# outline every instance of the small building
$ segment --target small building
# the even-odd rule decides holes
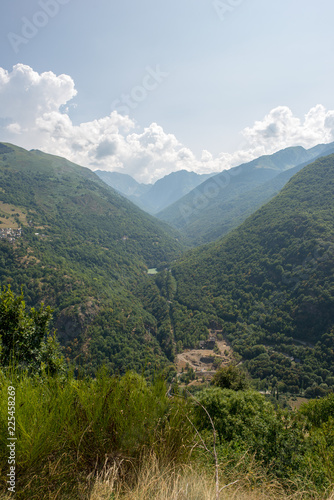
[[[13,242],[18,238],[22,236],[22,229],[20,228],[16,229],[12,228],[7,228],[3,229],[0,229],[0,239],[5,239],[11,242]]]

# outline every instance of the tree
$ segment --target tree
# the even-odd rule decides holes
[[[235,391],[244,390],[249,389],[249,382],[246,373],[234,365],[229,365],[221,368],[217,371],[212,380],[211,384],[219,387],[224,389],[231,389]]]
[[[26,306],[22,292],[20,296],[15,296],[8,284],[0,294],[0,364],[3,366],[8,366],[13,362],[17,366],[28,369],[29,371],[40,372],[43,368],[52,374],[64,370],[65,366],[63,358],[60,352],[60,347],[54,334],[49,333],[49,325],[52,315],[52,311],[50,307],[45,307],[43,302],[38,310],[31,308],[30,311],[26,311]]]

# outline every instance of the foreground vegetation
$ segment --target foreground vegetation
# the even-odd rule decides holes
[[[334,482],[334,395],[305,404],[298,412],[290,413],[277,409],[262,395],[250,390],[240,391],[211,386],[195,394],[195,398],[187,394],[180,394],[177,387],[168,389],[162,379],[158,377],[149,385],[141,375],[130,372],[120,378],[109,375],[102,369],[96,378],[75,378],[70,374],[59,376],[42,375],[34,377],[9,368],[1,372],[0,441],[1,492],[5,495],[8,464],[7,392],[9,385],[16,388],[16,499],[40,499],[48,498],[74,499],[123,498],[167,498],[167,492],[173,492],[170,498],[215,498],[213,430],[204,407],[208,411],[216,429],[216,451],[219,464],[219,488],[234,482],[239,482],[229,486],[236,496],[245,489],[261,492],[272,489],[271,499],[295,494],[295,498],[327,499]],[[202,497],[199,488],[206,493]],[[224,489],[220,497],[224,499]]]

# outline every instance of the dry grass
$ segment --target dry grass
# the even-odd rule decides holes
[[[12,228],[16,229],[22,225],[27,225],[27,220],[26,215],[21,209],[14,205],[4,203],[0,200],[0,218],[1,222],[0,229]],[[20,222],[19,226],[15,220],[16,215],[17,213]],[[10,218],[6,219],[6,216]]]
[[[188,466],[176,467],[160,465],[155,457],[150,457],[145,466],[139,470],[135,471],[136,480],[131,484],[127,484],[124,480],[119,483],[119,469],[115,466],[110,468],[98,477],[89,500],[216,500],[214,477]],[[334,500],[334,492],[329,495],[320,496],[300,491],[292,495],[288,495],[277,482],[258,477],[252,472],[236,482],[229,483],[222,481],[220,485],[221,492],[218,500],[301,500],[305,499],[324,500]]]
[[[93,490],[88,498],[86,489],[79,497],[83,499],[96,500],[216,500],[214,479],[212,475],[189,466],[161,466],[155,457],[151,455],[144,466],[137,470],[132,463],[132,473],[126,476],[130,478],[128,482],[123,476],[124,468],[128,469],[129,462],[125,464],[122,460],[110,466],[108,461],[100,474],[96,477]],[[289,496],[276,481],[271,481],[265,477],[261,477],[252,471],[235,482],[228,483],[221,480],[219,500],[334,500],[334,490],[326,495],[312,495],[308,492],[299,491]],[[0,500],[9,500],[14,497],[4,494],[0,495]],[[59,500],[63,498],[56,495]],[[50,500],[56,497],[49,497]]]
[[[309,402],[309,399],[308,399],[301,397],[294,397],[296,398],[291,398],[288,400],[288,404],[292,410],[299,410],[302,404]]]

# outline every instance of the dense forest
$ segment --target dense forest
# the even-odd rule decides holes
[[[38,310],[26,307],[23,295],[15,296],[9,287],[0,294],[0,333],[4,343],[0,355],[1,368],[0,375],[0,468],[1,472],[0,489],[3,499],[10,499],[9,490],[19,499],[44,499],[51,498],[99,500],[151,498],[163,489],[167,490],[164,498],[182,495],[181,483],[188,481],[190,489],[183,498],[219,498],[221,489],[230,488],[227,494],[236,493],[231,487],[237,483],[241,499],[264,498],[280,499],[297,498],[322,499],[330,490],[334,477],[333,417],[334,399],[332,394],[320,400],[313,400],[295,412],[281,409],[272,401],[252,389],[245,373],[237,367],[225,367],[218,371],[209,387],[196,389],[195,394],[180,388],[176,381],[168,387],[158,372],[150,382],[135,372],[128,372],[122,376],[111,376],[106,367],[100,368],[94,377],[88,377],[83,372],[76,375],[67,367],[56,339],[49,330],[50,310],[42,307]],[[8,455],[13,465],[8,478]],[[15,436],[9,443],[8,436]]]

